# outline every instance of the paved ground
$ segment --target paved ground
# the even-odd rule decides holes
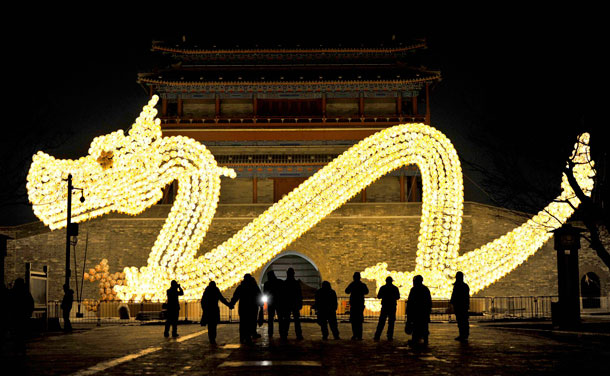
[[[78,374],[121,375],[125,374],[166,375],[197,374],[230,375],[241,374],[356,375],[397,374],[430,375],[526,375],[577,374],[594,371],[607,375],[610,370],[610,337],[609,333],[587,334],[541,330],[540,324],[525,325],[472,324],[470,343],[461,344],[453,340],[457,330],[455,324],[431,324],[430,346],[426,348],[412,348],[407,345],[407,336],[398,330],[394,341],[373,342],[374,323],[365,323],[365,341],[350,341],[351,331],[348,323],[340,323],[341,340],[322,341],[319,328],[315,323],[304,323],[305,341],[296,341],[293,334],[286,344],[266,337],[266,325],[259,330],[264,336],[252,346],[239,346],[237,324],[226,324],[219,328],[219,345],[215,347],[209,345],[205,329],[197,325],[182,325],[179,330],[181,336],[177,339],[162,338],[162,327],[157,325],[109,326],[86,330],[67,335],[62,334],[46,336],[29,342],[25,357],[6,352],[2,358],[2,374],[39,375]],[[403,324],[398,324],[397,329],[403,330]]]

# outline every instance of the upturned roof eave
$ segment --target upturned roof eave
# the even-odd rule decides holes
[[[196,81],[173,81],[153,79],[145,77],[140,77],[138,82],[143,83],[174,86],[215,86],[238,85],[250,86],[273,85],[287,86],[290,85],[302,85],[304,86],[313,84],[324,85],[349,85],[372,84],[407,84],[420,83],[430,81],[440,80],[441,78],[440,73],[426,77],[406,80],[368,80],[356,81],[352,80],[346,81],[268,81],[208,81],[204,82]]]
[[[426,47],[426,42],[422,42],[412,44],[408,46],[393,48],[385,48],[381,47],[375,48],[304,48],[278,49],[265,48],[255,49],[250,48],[246,49],[190,49],[169,47],[165,46],[153,45],[152,50],[155,51],[164,52],[187,55],[199,55],[222,54],[241,54],[264,53],[281,53],[285,54],[296,53],[308,53],[310,54],[321,53],[391,53],[402,52]]]

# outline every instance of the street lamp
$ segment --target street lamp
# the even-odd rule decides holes
[[[82,188],[77,188],[73,187],[72,182],[72,176],[73,175],[69,174],[67,179],[68,183],[67,202],[67,214],[66,219],[67,223],[66,230],[66,261],[65,284],[69,289],[69,280],[71,275],[70,262],[70,236],[78,236],[78,223],[71,223],[71,215],[72,193],[73,190],[80,190],[81,194],[80,203],[84,202],[85,200]]]
[[[557,252],[558,290],[559,300],[557,313],[555,311],[557,322],[560,326],[573,326],[580,323],[580,301],[579,282],[578,251],[580,247],[580,233],[585,230],[573,227],[567,224],[558,229],[554,230],[554,246]]]

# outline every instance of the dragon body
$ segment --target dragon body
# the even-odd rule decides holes
[[[236,177],[233,170],[219,166],[207,148],[195,140],[184,137],[163,137],[154,107],[158,99],[156,95],[145,107],[127,135],[120,131],[93,139],[88,155],[77,160],[59,160],[42,152],[35,154],[28,176],[27,190],[36,215],[52,229],[66,227],[66,175],[72,173],[74,186],[86,188],[87,201],[73,200],[73,222],[81,222],[113,211],[136,215],[161,200],[163,187],[178,180],[178,192],[169,214],[150,252],[146,266],[124,268],[125,282],[113,287],[119,300],[163,300],[170,281],[174,279],[182,284],[187,299],[197,299],[212,279],[222,291],[239,283],[245,273],[251,273],[264,265],[324,218],[383,175],[403,166],[414,164],[418,166],[423,182],[422,213],[415,269],[409,272],[389,271],[383,262],[361,271],[363,278],[375,280],[379,288],[390,274],[404,295],[408,293],[413,275],[422,274],[434,297],[449,297],[455,271],[462,270],[467,277],[473,293],[482,290],[523,263],[552,236],[550,230],[560,227],[573,213],[579,202],[564,175],[561,195],[527,222],[499,238],[472,251],[459,252],[463,209],[463,182],[459,158],[449,139],[433,127],[422,124],[404,124],[385,129],[359,142],[316,173],[222,244],[198,257],[199,248],[214,216],[220,193],[220,176]],[[572,155],[574,176],[584,193],[590,196],[593,186],[594,168],[589,156],[588,133],[579,137]]]

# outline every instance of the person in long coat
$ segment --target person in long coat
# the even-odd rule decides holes
[[[167,303],[166,320],[164,334],[165,337],[169,337],[169,333],[170,325],[172,328],[172,337],[178,337],[177,327],[180,307],[179,302],[179,296],[185,295],[181,286],[174,280],[172,280],[170,288],[166,291],[167,297]]]
[[[0,348],[4,349],[4,345],[8,331],[9,327],[10,313],[10,309],[0,309]],[[2,284],[0,284],[0,301],[6,305],[10,305],[10,290],[8,290],[2,280]]]
[[[348,286],[344,292],[350,295],[349,301],[350,305],[350,319],[353,335],[351,340],[362,340],[363,325],[364,317],[364,298],[369,292],[368,287],[361,280],[361,276],[359,272],[355,272],[353,276],[353,281]]]
[[[273,337],[274,331],[274,319],[277,313],[279,322],[279,318],[280,314],[279,310],[282,288],[283,281],[276,277],[274,271],[269,271],[267,274],[268,280],[264,284],[263,288],[263,292],[266,297],[268,320],[268,334],[269,338]]]
[[[15,281],[13,286],[9,293],[9,301],[8,307],[3,307],[3,309],[8,309],[10,322],[8,324],[9,329],[12,333],[14,337],[15,351],[24,353],[26,347],[25,343],[29,328],[29,322],[34,310],[34,300],[23,278],[17,278]]]
[[[407,323],[413,326],[412,339],[408,342],[414,345],[423,340],[424,345],[428,345],[429,326],[432,303],[430,291],[423,283],[423,277],[420,275],[416,275],[413,279],[413,286],[410,291],[407,303]]]
[[[240,317],[239,329],[240,335],[240,342],[244,344],[252,344],[252,339],[256,331],[257,316],[261,302],[261,292],[253,277],[249,274],[245,274],[244,278],[240,284],[236,289],[231,300],[230,305],[233,306],[239,301],[238,313]]]
[[[456,274],[456,280],[453,289],[450,301],[453,307],[459,331],[459,336],[455,340],[462,342],[468,341],[469,333],[469,313],[470,297],[469,286],[464,281],[464,277],[462,272],[458,271]]]
[[[399,288],[392,284],[393,280],[389,275],[386,279],[386,284],[380,288],[380,289],[376,298],[381,299],[381,310],[377,327],[374,338],[377,342],[379,340],[385,325],[386,319],[388,322],[387,337],[388,341],[393,339],[394,325],[396,318],[396,312],[397,302],[400,298]]]
[[[210,344],[214,345],[216,344],[217,328],[220,318],[219,302],[221,302],[228,307],[232,308],[231,304],[225,299],[216,285],[215,281],[211,281],[204,291],[201,299],[202,315],[202,324],[206,324],[208,327],[208,336]]]
[[[296,339],[301,341],[303,338],[300,320],[300,312],[303,302],[301,286],[299,281],[295,279],[295,272],[293,268],[288,268],[287,273],[287,277],[283,284],[283,288],[281,306],[281,312],[282,318],[280,322],[280,338],[285,340],[287,337],[289,329],[291,315],[294,319]]]
[[[338,302],[336,293],[332,288],[330,282],[324,281],[320,289],[317,290],[315,294],[315,307],[318,323],[321,328],[323,340],[327,340],[329,334],[328,327],[329,325],[334,338],[335,339],[340,339],[339,334],[336,315],[336,311],[338,307]]]

